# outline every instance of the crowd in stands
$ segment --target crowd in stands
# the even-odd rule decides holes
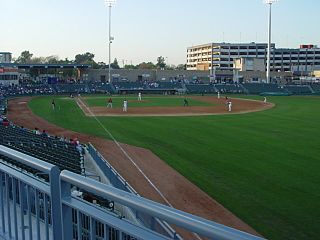
[[[128,92],[126,93],[140,92],[140,91],[160,93],[167,91],[176,92],[194,93],[201,94],[219,93],[238,94],[259,94],[269,92],[276,93],[299,94],[310,94],[320,92],[320,84],[302,85],[284,85],[260,83],[211,83],[204,83],[199,80],[194,80],[190,81],[185,79],[180,80],[162,81],[144,81],[128,82],[116,81],[112,83],[98,82],[65,83],[61,84],[38,84],[25,83],[18,85],[0,85],[0,112],[1,110],[1,96],[7,97],[16,96],[40,95],[67,94],[71,94],[75,95],[79,93],[91,94],[100,93],[114,94]]]
[[[6,114],[7,110],[7,99],[5,97],[1,96],[0,97],[0,115],[2,115]]]
[[[0,116],[0,144],[45,161],[53,164],[57,166],[62,170],[66,169],[67,170],[80,174],[84,173],[83,159],[84,149],[77,138],[72,139],[68,139],[65,137],[51,136],[44,130],[40,130],[37,128],[30,130],[22,126],[18,126],[10,122],[5,116]],[[5,158],[6,161],[19,166],[24,170],[26,166],[21,166],[12,160]],[[26,168],[26,170],[33,172],[34,170]],[[4,157],[0,155],[0,159],[4,160]]]

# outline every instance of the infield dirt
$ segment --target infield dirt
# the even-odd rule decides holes
[[[207,96],[194,96],[190,97],[187,97],[195,100],[210,103],[215,105],[211,106],[183,106],[183,101],[184,97],[181,97],[181,106],[173,107],[163,107],[159,106],[149,107],[130,107],[130,100],[129,103],[128,111],[124,113],[121,108],[113,108],[113,109],[105,107],[89,107],[86,103],[85,99],[77,99],[78,105],[87,116],[155,116],[184,116],[207,115],[236,114],[252,112],[265,110],[273,107],[274,105],[271,103],[265,103],[261,101],[242,99],[233,98],[229,98],[228,101],[232,101],[232,111],[229,113],[226,104],[226,99],[221,97],[219,100],[217,97]],[[138,102],[136,99],[134,102]]]

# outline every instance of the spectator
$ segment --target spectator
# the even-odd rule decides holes
[[[4,118],[6,119],[3,119],[2,125],[5,126],[9,126],[10,124],[8,120],[9,119]]]
[[[41,134],[41,136],[49,137],[48,136],[48,135],[44,129]]]

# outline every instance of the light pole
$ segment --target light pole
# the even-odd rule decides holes
[[[112,6],[116,3],[116,0],[105,0],[106,3],[109,9],[109,35],[108,39],[109,49],[108,55],[109,53],[108,60],[109,63],[108,68],[108,82],[111,83],[111,44],[114,39],[111,35],[111,10]]]
[[[265,0],[265,3],[269,5],[269,11],[268,28],[268,42],[267,59],[267,68],[266,77],[267,83],[270,83],[270,76],[271,58],[271,18],[272,8],[272,4],[278,0]]]

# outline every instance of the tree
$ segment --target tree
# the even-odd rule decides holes
[[[175,69],[178,70],[186,70],[186,64],[181,64],[177,65]]]
[[[23,51],[15,62],[16,63],[21,64],[25,64],[30,63],[33,56],[33,54],[28,51]]]
[[[156,66],[161,69],[164,69],[166,66],[165,60],[163,56],[159,56],[157,59],[157,62]]]
[[[45,63],[50,64],[57,64],[62,62],[60,61],[58,56],[52,55],[53,56],[49,56],[44,59]]]
[[[99,62],[97,63],[99,67],[98,68],[100,69],[107,68],[106,63],[104,62]]]
[[[33,57],[26,63],[33,64],[41,64],[45,63],[45,58],[43,57]]]
[[[94,61],[94,57],[95,55],[91,53],[87,52],[83,54],[77,54],[75,57],[75,63],[80,64],[92,64]]]
[[[91,53],[87,52],[83,54],[77,54],[75,57],[75,63],[78,64],[86,64],[91,65],[93,69],[98,69],[99,67],[99,65],[94,61],[94,57],[95,55]]]
[[[147,62],[143,62],[137,65],[138,70],[139,69],[155,69],[156,67],[157,66],[152,63],[153,62],[149,62],[145,63]]]
[[[113,69],[120,69],[120,68],[118,64],[117,58],[115,58],[113,63],[110,64],[110,67]]]
[[[126,65],[125,64],[124,69],[137,69],[137,66],[130,64],[131,65]]]

